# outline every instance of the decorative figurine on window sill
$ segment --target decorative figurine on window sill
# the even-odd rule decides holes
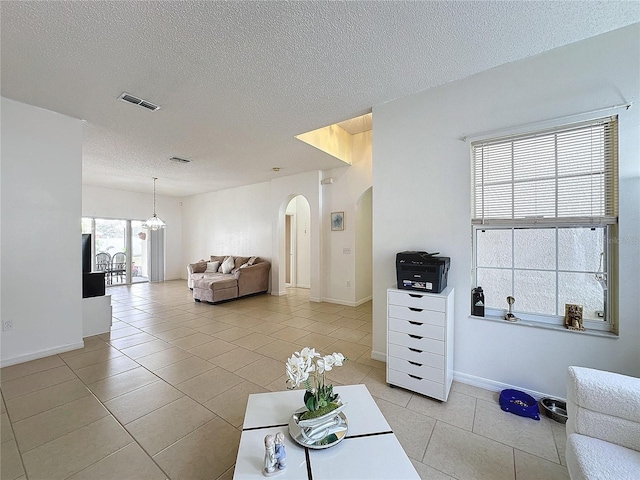
[[[565,304],[565,327],[570,330],[583,331],[585,330],[583,323],[583,306],[574,304]]]
[[[512,296],[508,296],[507,298],[507,302],[509,306],[509,310],[507,314],[504,316],[505,320],[512,322],[519,320],[519,318],[515,316],[512,312],[512,307],[515,302],[515,298]]]

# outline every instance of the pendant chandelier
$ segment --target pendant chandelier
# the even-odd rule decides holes
[[[156,194],[155,185],[157,178],[152,176],[153,180],[153,216],[148,219],[147,221],[143,223],[142,227],[151,230],[155,230],[162,229],[166,227],[166,223],[162,220],[156,215]]]

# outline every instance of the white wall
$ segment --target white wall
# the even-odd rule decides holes
[[[310,248],[311,244],[310,217],[310,208],[308,203],[304,197],[300,195],[292,199],[287,206],[286,213],[294,216],[295,220],[295,286],[302,288],[310,288]]]
[[[85,185],[82,188],[82,216],[109,219],[147,220],[153,214],[153,194],[140,193]],[[165,232],[165,280],[179,279],[185,275],[181,272],[187,267],[183,258],[182,231],[182,205],[183,199],[179,198],[156,195],[156,213],[167,225]]]
[[[82,122],[77,119],[3,98],[1,102],[1,226],[1,319],[13,321],[13,330],[1,333],[1,364],[4,366],[82,347],[81,192],[82,152]]]
[[[372,189],[368,188],[359,200],[356,206],[355,259],[355,303],[359,304],[371,299],[373,287],[373,244],[372,239],[373,235],[372,224],[373,215],[372,208]]]
[[[327,240],[323,246],[323,301],[351,305],[356,305],[356,240],[356,205],[362,195],[372,184],[372,132],[368,131],[352,137],[352,165],[333,169],[323,173],[324,178],[333,178],[333,183],[323,185],[323,229]],[[344,211],[344,231],[331,231],[331,212]],[[344,253],[345,249],[349,249],[350,253]],[[370,290],[366,296],[372,295]]]
[[[186,265],[201,259],[207,259],[212,255],[259,256],[271,261],[272,253],[272,221],[269,209],[270,189],[269,181],[262,183],[183,198],[183,242],[184,246],[181,270],[183,278],[186,277]]]
[[[373,173],[374,193],[374,302],[373,355],[382,358],[386,352],[386,289],[395,285],[394,257],[396,252],[415,249],[439,252],[452,258],[449,284],[456,288],[455,339],[454,368],[459,379],[486,385],[496,382],[557,396],[565,397],[566,368],[570,365],[581,365],[640,376],[640,217],[639,106],[640,88],[640,25],[635,25],[498,68],[374,108],[375,127]],[[636,102],[632,109],[620,112],[620,206],[619,339],[611,339],[562,331],[558,332],[469,318],[471,278],[470,175],[470,146],[461,137],[511,128],[585,112],[626,102]]]

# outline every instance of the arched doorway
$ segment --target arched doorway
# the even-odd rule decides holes
[[[311,286],[311,249],[310,208],[309,203],[303,195],[297,195],[291,199],[287,205],[285,212],[284,227],[284,233],[285,237],[284,242],[285,247],[284,260],[285,285],[288,287],[304,288],[309,289]]]

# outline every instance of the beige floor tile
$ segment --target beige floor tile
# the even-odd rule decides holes
[[[169,342],[171,342],[180,338],[186,337],[197,332],[192,329],[186,327],[178,326],[180,327],[173,329],[153,334],[160,339]]]
[[[399,388],[391,388],[386,382],[386,371],[374,368],[373,368],[362,381],[361,383],[365,384],[372,396],[388,401],[402,407],[406,407],[408,404],[413,394],[406,390]]]
[[[127,323],[123,321],[112,318],[111,326],[110,331],[113,332],[120,329],[126,328],[132,326]]]
[[[125,337],[119,339],[111,340],[110,344],[120,350],[130,347],[142,344],[156,340],[156,337],[150,334],[145,332],[140,333],[136,334]]]
[[[216,356],[221,355],[237,348],[238,347],[234,344],[217,339],[216,339],[211,342],[197,346],[188,350],[190,353],[206,360],[209,360]]]
[[[274,323],[264,322],[264,321],[259,324],[249,328],[251,331],[265,335],[273,336],[274,338],[278,337],[276,333],[286,328],[285,326],[280,324]]]
[[[336,305],[328,303],[323,302],[323,304],[317,307],[315,311],[324,313],[333,314],[337,314],[342,311],[345,310],[345,307],[340,305]]]
[[[118,312],[114,312],[113,315],[114,318],[118,318],[127,323],[135,324],[137,322],[146,320],[152,318],[154,318],[153,315],[146,312],[139,311],[136,313],[131,314],[131,311],[126,311],[124,316],[118,314]]]
[[[541,417],[539,421],[530,418],[522,417],[501,410],[499,404],[478,400],[476,407],[476,413],[473,428],[473,432],[559,464],[560,462],[550,424],[551,420],[546,417]]]
[[[18,444],[21,452],[27,452],[37,447],[89,424],[90,424],[110,414],[100,402],[92,396],[85,396],[78,399],[42,413],[24,419],[13,424]]]
[[[158,377],[144,368],[138,367],[106,378],[94,383],[88,385],[89,389],[95,394],[98,399],[104,402],[137,389],[141,387],[161,380]]]
[[[325,335],[317,333],[309,333],[307,332],[304,336],[297,339],[294,343],[314,348],[318,351],[322,353],[333,353],[329,352],[331,344],[335,343],[336,339],[332,337]]]
[[[229,469],[217,478],[216,480],[233,480],[234,477],[235,465]]]
[[[133,359],[135,359],[161,351],[167,349],[172,348],[172,344],[169,343],[162,340],[155,339],[152,341],[122,349],[121,352]]]
[[[226,330],[220,331],[213,334],[215,337],[228,342],[233,342],[233,341],[248,335],[252,334],[253,332],[247,329],[238,327],[233,327]]]
[[[356,342],[359,344],[367,346],[369,348],[371,348],[372,344],[372,335],[373,334],[369,333]]]
[[[0,380],[2,384],[15,379],[61,366],[65,365],[61,358],[57,355],[47,357],[11,366],[0,369]]]
[[[234,344],[244,348],[248,350],[255,350],[260,347],[266,345],[275,341],[275,338],[265,335],[253,332],[248,335],[233,341]]]
[[[346,317],[340,317],[339,319],[332,323],[332,324],[342,328],[350,328],[348,329],[363,331],[362,328],[368,323],[364,321]]]
[[[308,330],[289,326],[279,331],[272,336],[279,340],[298,344],[301,342],[299,340],[309,334]]]
[[[422,462],[427,465],[460,480],[515,480],[513,448],[448,424],[438,421],[434,429]]]
[[[154,455],[215,418],[213,413],[192,399],[185,396],[154,411],[126,425],[127,429],[148,454]]]
[[[86,384],[93,383],[105,378],[139,367],[139,365],[134,361],[123,355],[98,364],[93,365],[76,370],[76,375]]]
[[[149,318],[142,320],[133,321],[129,322],[130,325],[145,331],[147,327],[151,327],[166,323],[170,323],[168,319],[163,319],[153,316],[149,315]]]
[[[371,358],[371,352],[367,351],[362,355],[354,360],[359,363],[371,366],[377,369],[384,370],[386,371],[386,363]]]
[[[64,359],[76,355],[89,352],[93,350],[110,347],[109,344],[97,336],[93,336],[91,337],[87,337],[83,339],[84,347],[79,349],[73,350],[59,354],[57,355]]]
[[[558,422],[552,421],[551,426],[554,438],[559,456],[561,465],[567,466],[565,455],[567,438],[566,431],[566,425]]]
[[[497,403],[499,398],[499,392],[494,392],[470,385],[457,382],[454,381],[452,384],[451,391],[459,392],[466,395],[473,396],[479,399],[489,402]]]
[[[265,357],[236,371],[236,374],[245,379],[260,386],[265,387],[281,376],[285,368],[284,363],[279,362],[270,358]]]
[[[416,460],[421,461],[423,457],[436,422],[435,419],[414,412],[384,400],[378,399],[376,402],[408,456]]]
[[[183,349],[187,350],[209,342],[213,339],[211,336],[203,333],[194,331],[194,333],[188,336],[179,338],[171,341],[172,344]]]
[[[111,341],[131,335],[137,334],[141,332],[139,329],[131,326],[112,331],[109,333],[99,335],[100,338],[106,342],[111,342]]]
[[[219,418],[215,419],[191,433],[155,456],[154,459],[172,479],[207,480],[217,478],[228,470],[235,462],[240,436],[240,432]]]
[[[161,310],[154,312],[154,315],[160,318],[172,318],[184,315],[184,311],[177,309],[169,309],[167,310]]]
[[[66,358],[64,361],[73,371],[89,366],[104,362],[123,355],[117,348],[108,347],[95,350],[85,353]]]
[[[373,328],[372,323],[368,322],[369,323],[364,323],[366,324],[357,329],[368,333],[372,333]]]
[[[173,323],[181,325],[179,326],[184,326],[185,323],[198,319],[200,316],[194,313],[181,311],[182,314],[169,317],[164,317]]]
[[[296,346],[296,344],[279,340],[277,340],[255,350],[255,352],[266,356],[278,361],[285,362],[295,351],[299,351],[299,347]]]
[[[268,310],[274,312],[269,315],[262,316],[263,321],[270,323],[273,323],[286,325],[286,321],[287,322],[295,318],[285,310],[287,309],[283,309],[282,308],[283,312],[275,312],[274,307],[268,307]],[[302,317],[295,317],[298,321]],[[295,326],[294,324],[290,326]]]
[[[208,361],[195,356],[193,356],[184,360],[172,364],[166,367],[156,370],[154,373],[172,385],[176,385],[216,367]]]
[[[195,400],[203,404],[215,396],[242,382],[242,378],[219,367],[216,367],[204,373],[179,384],[176,387]]]
[[[334,343],[330,345],[331,353],[336,352],[342,353],[346,357],[349,359],[357,359],[365,353],[371,350],[369,347],[352,342],[347,341],[342,339],[337,339]]]
[[[19,451],[14,438],[6,442],[2,442],[0,446],[0,480],[15,480],[24,475],[24,471]]]
[[[134,480],[164,480],[168,477],[162,471],[142,448],[135,443],[131,443],[74,475],[73,475],[66,480],[108,480],[119,479],[123,480],[127,479]]]
[[[19,396],[24,395],[77,378],[76,375],[66,364],[43,371],[41,371],[7,381],[2,381],[2,390],[5,400],[8,401]]]
[[[569,480],[568,472],[566,467],[546,460],[528,453],[515,449],[515,462],[516,476],[517,480],[537,480],[541,479],[548,480]]]
[[[6,413],[4,398],[1,393],[1,390],[0,393],[0,414],[2,413]]]
[[[309,318],[314,315],[315,315],[319,313],[314,310],[307,308],[297,308],[292,311],[292,315],[295,316],[305,318]]]
[[[332,332],[340,328],[340,326],[322,322],[315,322],[303,328],[309,332],[320,334],[327,336]],[[333,340],[335,341],[335,337]]]
[[[455,480],[454,478],[429,466],[422,463],[414,459],[410,459],[413,465],[421,479],[436,480]]]
[[[235,427],[240,427],[244,419],[249,394],[260,393],[265,393],[269,390],[250,382],[244,381],[239,384],[216,396],[203,405]]]
[[[196,315],[195,319],[182,323],[181,326],[194,329],[194,330],[200,327],[204,327],[212,324],[216,322],[211,319],[202,316]]]
[[[461,394],[457,392],[450,392],[447,402],[441,402],[437,400],[417,394],[414,394],[408,403],[407,408],[463,429],[472,431],[475,411],[476,398]]]
[[[76,378],[71,380],[25,395],[7,401],[7,408],[11,416],[13,423],[34,415],[38,414],[83,397],[91,395],[90,391],[87,388],[81,381]]]
[[[190,357],[193,355],[188,352],[178,347],[173,347],[168,349],[142,357],[135,359],[139,364],[152,371],[154,371],[172,364]]]
[[[148,333],[153,334],[154,336],[158,333],[167,331],[175,329],[180,327],[179,325],[172,323],[167,320],[162,320],[164,322],[151,325],[140,327],[141,330]]]
[[[243,315],[243,314],[235,312],[220,318],[220,321],[236,327],[247,329],[260,324],[264,322],[262,319],[247,315]]]
[[[80,471],[132,442],[132,438],[117,421],[109,415],[95,422],[56,439],[24,454],[23,458],[27,474],[30,480],[62,480]]]
[[[310,317],[309,317],[311,320],[328,323],[333,323],[342,317],[340,315],[332,314],[331,313],[319,312],[316,311],[316,313]]]
[[[316,322],[314,320],[301,317],[292,317],[287,320],[280,321],[279,323],[289,328],[305,329],[309,326]],[[271,317],[267,317],[266,321],[275,321]]]
[[[368,334],[363,331],[342,327],[330,333],[329,336],[332,336],[337,339],[340,339],[347,342],[352,342],[356,343]]]
[[[345,385],[362,383],[364,379],[371,372],[372,367],[354,362],[350,361],[345,361],[341,367],[335,367],[330,371],[325,374],[327,381],[334,383]]]
[[[265,357],[250,350],[239,347],[221,355],[214,357],[208,361],[228,371],[233,372],[241,368]]]
[[[133,391],[117,397],[104,403],[105,405],[122,424],[126,424],[149,413],[182,397],[183,393],[162,380],[142,387]]]
[[[7,413],[2,413],[0,416],[0,444],[10,440],[14,438],[13,431]]]
[[[195,327],[195,330],[209,335],[213,335],[220,332],[233,328],[231,325],[224,323],[220,321],[214,321],[214,323],[210,323],[204,326],[199,327]]]

